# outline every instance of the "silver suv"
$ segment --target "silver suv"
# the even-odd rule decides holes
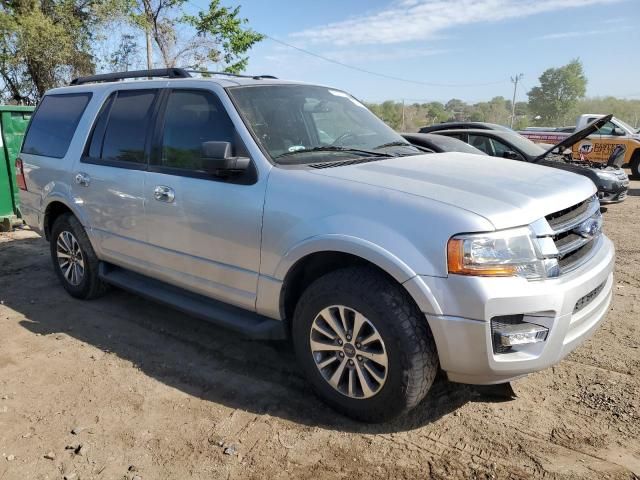
[[[24,219],[48,239],[54,268],[65,289],[74,297],[89,299],[103,294],[109,284],[124,288],[259,339],[291,338],[301,368],[321,398],[339,411],[363,421],[384,421],[415,407],[426,395],[440,367],[452,381],[479,384],[502,383],[555,364],[594,332],[604,317],[612,297],[614,247],[602,231],[602,221],[593,183],[586,178],[555,169],[484,156],[481,169],[474,154],[435,153],[414,148],[350,95],[337,89],[278,80],[271,77],[212,76],[197,79],[182,69],[169,69],[78,78],[72,86],[48,91],[34,114],[17,163]]]

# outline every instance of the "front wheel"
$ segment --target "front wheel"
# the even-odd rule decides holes
[[[630,164],[631,176],[632,178],[640,180],[640,151],[636,151],[632,157]]]
[[[418,404],[428,391],[438,371],[438,359],[435,344],[426,319],[403,289],[389,278],[372,268],[356,267],[332,272],[315,281],[304,292],[295,310],[292,335],[297,357],[315,391],[332,407],[348,416],[367,422],[379,422],[386,421],[404,413]]]

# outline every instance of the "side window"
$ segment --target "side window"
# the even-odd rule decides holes
[[[613,131],[616,127],[616,125],[610,121],[604,125],[597,131],[592,134],[595,135],[612,135]]]
[[[475,147],[491,156],[495,156],[491,143],[490,139],[486,137],[479,135],[473,134],[469,134],[468,139],[468,143],[474,147]]]
[[[107,100],[103,106],[94,125],[90,140],[84,154],[93,160],[108,162],[127,162],[140,165],[145,163],[145,147],[147,138],[150,132],[154,101],[158,90],[124,90],[113,93]]]
[[[491,139],[488,141],[490,141],[493,147],[494,153],[495,151],[494,155],[498,157],[503,157],[504,153],[510,151],[514,151],[506,145],[501,142],[496,140],[497,139]]]
[[[173,90],[170,94],[164,116],[164,125],[160,158],[154,158],[154,162],[160,162],[159,166],[197,171],[202,170],[201,152],[203,143],[209,141],[219,141],[231,143],[233,149],[239,147],[239,139],[236,139],[234,126],[225,109],[217,97],[212,92],[193,90]]]
[[[29,126],[23,146],[22,153],[60,158],[65,156],[81,117],[91,97],[91,93],[48,95],[43,98]]]

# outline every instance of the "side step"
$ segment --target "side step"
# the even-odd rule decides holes
[[[286,338],[284,322],[276,320],[215,300],[193,293],[137,273],[109,264],[101,262],[99,266],[99,275],[102,280],[112,285],[169,306],[222,327],[242,334],[254,339],[267,340],[280,340]]]

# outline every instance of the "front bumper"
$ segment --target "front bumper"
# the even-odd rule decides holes
[[[602,190],[597,193],[598,198],[601,204],[608,204],[617,203],[621,202],[626,199],[628,192],[628,181],[626,185],[614,191],[608,191]]]
[[[604,235],[598,240],[597,251],[591,259],[575,271],[558,278],[535,282],[516,277],[506,278],[488,278],[451,275],[446,278],[420,277],[438,302],[442,315],[426,314],[436,342],[442,369],[446,371],[450,380],[463,383],[482,384],[502,383],[548,367],[559,361],[594,333],[604,318],[612,298],[614,255],[613,243]],[[524,321],[544,326],[550,330],[545,342],[516,347],[509,353],[494,354],[490,320],[496,316],[525,314]]]

